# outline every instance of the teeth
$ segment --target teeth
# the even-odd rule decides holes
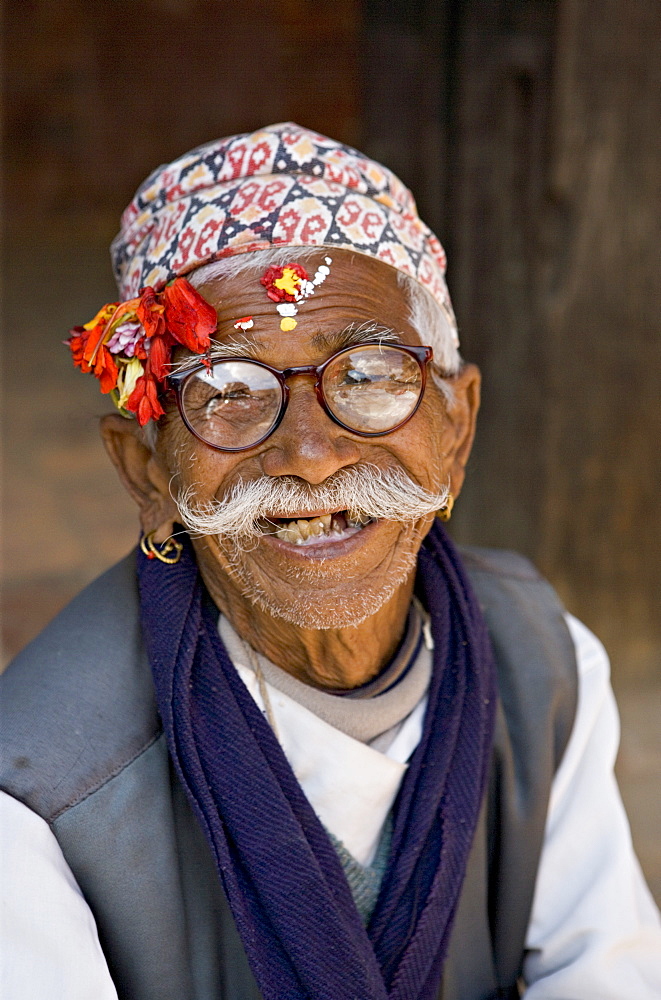
[[[291,543],[295,543],[302,540],[300,533],[294,522],[292,522],[295,527],[285,526],[277,531],[277,535],[283,540]]]
[[[280,526],[275,533],[281,540],[294,544],[304,544],[320,536],[342,535],[349,528],[360,528],[372,519],[366,517],[354,520],[347,520],[347,528],[343,528],[330,514],[320,516],[307,519],[299,519],[290,521]]]

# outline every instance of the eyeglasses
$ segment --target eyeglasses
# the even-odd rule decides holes
[[[430,346],[411,347],[372,342],[339,351],[319,366],[298,366],[280,370],[259,361],[220,357],[207,366],[204,362],[168,376],[168,384],[175,392],[180,414],[189,431],[204,443],[217,450],[231,452],[247,450],[261,443],[278,427],[284,416],[289,398],[288,378],[302,375],[314,377],[317,401],[336,424],[360,436],[369,437],[387,434],[401,427],[414,415],[422,399],[426,382],[426,366],[433,356]]]

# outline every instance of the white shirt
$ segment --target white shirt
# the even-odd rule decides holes
[[[524,970],[527,983],[526,1000],[659,1000],[661,996],[661,920],[643,879],[632,848],[628,824],[612,772],[619,736],[617,713],[608,678],[608,661],[602,645],[582,624],[567,615],[579,666],[579,693],[577,713],[568,747],[553,783],[544,844],[528,935]],[[0,997],[4,1000],[112,1000],[118,998],[100,947],[94,919],[47,823],[9,795],[0,792]],[[408,759],[420,738],[424,705],[416,706],[385,755],[347,736],[268,684],[266,688],[278,739],[319,819],[364,863],[369,862],[384,819],[396,795]],[[255,675],[247,665],[236,666],[258,704],[263,705]],[[342,802],[351,801],[351,810],[342,809]]]

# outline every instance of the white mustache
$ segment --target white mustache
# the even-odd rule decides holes
[[[219,535],[240,538],[256,537],[264,533],[264,527],[258,521],[270,517],[305,516],[306,511],[312,516],[319,512],[346,510],[351,519],[368,518],[404,522],[417,520],[444,507],[450,494],[447,486],[440,492],[429,491],[412,480],[405,471],[399,468],[380,469],[370,463],[339,470],[321,484],[310,485],[294,477],[261,477],[255,480],[238,481],[223,500],[200,503],[195,500],[195,487],[191,486],[175,498],[182,523],[189,531],[198,535]]]

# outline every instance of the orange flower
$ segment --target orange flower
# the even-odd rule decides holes
[[[88,335],[83,354],[84,359],[89,365],[91,369],[94,366],[97,353],[107,332],[107,325],[103,323],[99,323],[88,331]]]
[[[103,307],[94,319],[82,327],[75,327],[70,331],[71,335],[67,342],[72,354],[74,364],[84,372],[92,372],[99,380],[102,393],[109,393],[116,387],[119,371],[114,357],[104,344],[111,332],[115,318],[120,310],[117,303],[112,303]]]
[[[101,345],[98,350],[96,356],[93,370],[95,375],[99,380],[102,393],[109,393],[114,389],[117,383],[118,373],[118,367],[112,354],[105,346]]]
[[[89,332],[83,327],[78,326],[71,329],[69,339],[63,342],[68,345],[71,351],[74,365],[79,368],[84,372],[90,372],[90,367],[84,358],[84,354],[87,341],[89,337]]]
[[[70,332],[77,335],[70,344],[74,358],[74,362],[85,372],[92,370],[95,362],[95,356],[108,328],[109,320],[116,314],[119,303],[109,303],[102,307],[93,319],[80,328],[75,328]],[[80,354],[80,359],[76,362],[76,353]]]
[[[210,335],[217,329],[217,316],[214,308],[206,302],[185,278],[178,278],[164,288],[163,295],[165,310],[165,320],[167,328],[178,343],[197,353],[207,350],[210,344]]]

